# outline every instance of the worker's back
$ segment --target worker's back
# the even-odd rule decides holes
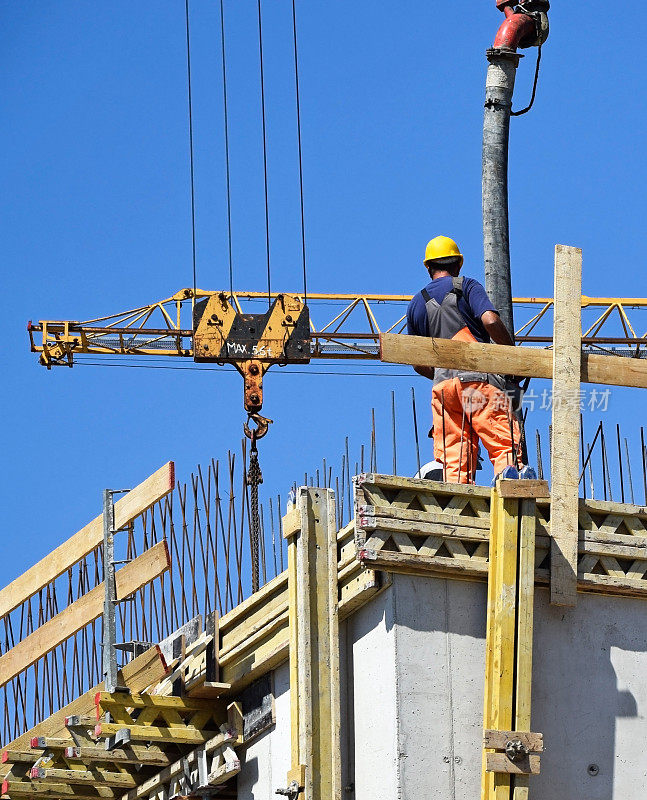
[[[481,321],[481,316],[487,311],[495,310],[483,286],[473,278],[465,277],[454,278],[446,275],[433,280],[411,299],[407,313],[407,327],[409,335],[432,336],[439,338],[456,338],[490,343],[490,339]],[[465,334],[460,333],[465,329]]]

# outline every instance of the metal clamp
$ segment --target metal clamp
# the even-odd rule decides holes
[[[275,793],[286,797],[290,800],[297,800],[298,796],[304,789],[304,787],[300,786],[296,780],[292,780],[286,789],[278,789]]]

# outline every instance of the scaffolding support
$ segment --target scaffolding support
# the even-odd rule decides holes
[[[485,690],[484,701],[484,743],[481,799],[486,800],[528,800],[529,776],[539,772],[539,753],[543,748],[543,737],[531,732],[531,705],[535,540],[535,499],[532,495],[546,491],[543,482],[528,482],[527,490],[520,481],[500,481],[492,491],[487,610]],[[521,489],[526,489],[527,497],[519,496]]]
[[[303,797],[307,800],[341,800],[341,772],[339,652],[337,542],[334,491],[327,489],[302,487],[297,490],[295,507],[284,517],[284,534],[288,540],[288,577],[290,645],[291,731],[291,769],[288,775],[288,787],[279,793],[292,798]]]

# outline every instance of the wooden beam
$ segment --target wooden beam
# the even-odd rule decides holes
[[[103,541],[103,519],[102,514],[95,519],[0,591],[0,618],[5,616],[84,557]],[[174,484],[174,462],[169,462],[115,503],[115,522],[117,528],[125,527],[171,491]]]
[[[63,754],[66,759],[82,761],[88,763],[106,763],[154,766],[163,767],[171,763],[170,757],[159,747],[152,745],[147,746],[130,744],[122,748],[117,748],[110,751],[106,751],[104,743],[96,745],[71,746],[66,748]]]
[[[114,736],[120,731],[127,729],[130,735],[130,739],[135,742],[173,743],[180,745],[199,745],[218,735],[217,731],[200,729],[192,725],[175,725],[171,726],[126,724],[122,723],[107,723],[103,722],[96,725],[95,732],[97,737],[106,738]]]
[[[310,800],[327,800],[341,797],[340,724],[338,567],[334,493],[328,489],[299,487],[296,504],[301,519],[298,526],[294,524],[288,545],[288,570],[290,641],[291,739],[291,769],[288,775],[288,785],[295,773],[303,774],[305,795]]]
[[[97,767],[89,769],[76,769],[44,768],[34,767],[31,771],[31,779],[35,781],[42,781],[46,783],[59,783],[69,785],[102,785],[127,790],[137,786],[137,779],[127,771],[113,772]]]
[[[501,498],[495,487],[491,496],[491,532],[486,633],[486,663],[484,709],[484,729],[510,730],[513,726],[513,705],[516,652],[515,647],[517,569],[518,500]],[[484,751],[484,765],[482,781],[482,800],[507,800],[510,792],[510,780],[508,776],[491,773],[487,769],[487,759],[489,754]]]
[[[103,691],[97,693],[95,700],[97,707],[97,719],[99,719],[99,707],[108,711],[119,708],[134,708],[138,709],[151,708],[157,708],[161,711],[168,710],[179,712],[216,711],[220,710],[224,713],[227,704],[223,701],[216,701],[187,697],[163,696],[135,693],[128,693],[118,692],[113,694]]]
[[[187,765],[192,766],[200,756],[200,751],[210,754],[219,748],[230,744],[232,740],[231,736],[221,733],[204,743],[199,749],[192,752],[170,764],[166,768],[150,778],[142,782],[134,789],[124,796],[123,800],[136,800],[141,797],[149,796],[165,784],[170,782],[173,777],[184,771]]]
[[[419,366],[428,366],[504,374],[513,374],[524,377],[552,379],[553,353],[547,349],[466,342],[434,338],[385,333],[380,335],[380,357],[383,362]],[[641,359],[581,353],[580,368],[582,382],[642,388],[647,388],[647,360]]]
[[[70,798],[70,800],[97,800],[97,798],[115,798],[120,796],[119,792],[107,787],[96,785],[92,787],[95,791],[91,792],[89,787],[82,787],[72,786],[61,783],[45,783],[40,781],[16,780],[9,779],[2,781],[2,796],[7,795],[11,798],[18,797],[33,797]]]
[[[509,775],[516,775],[518,778],[515,782],[514,800],[521,794],[517,789],[521,790],[527,788],[520,786],[519,778],[523,775],[527,782],[527,775],[536,775],[540,773],[540,757],[536,755],[532,755],[526,756],[521,762],[513,762],[507,757],[505,753],[488,753],[486,759],[486,767],[488,774],[494,774],[499,782],[505,781],[508,785],[510,781]],[[501,794],[502,798],[508,796]]]
[[[550,602],[555,605],[575,606],[577,597],[577,583],[579,480],[580,378],[578,371],[581,349],[581,294],[582,250],[557,244],[555,251],[555,282],[551,466],[551,563]]]
[[[0,658],[0,687],[5,684],[52,650],[60,643],[68,638],[96,619],[102,614],[104,602],[104,583],[100,585],[81,597],[20,642]],[[123,599],[147,584],[168,570],[171,562],[166,543],[161,541],[118,571],[116,575],[117,599]]]
[[[103,689],[103,684],[99,684],[19,737],[7,745],[4,752],[22,751],[29,747],[32,739],[40,737],[49,737],[66,736],[68,746],[75,745],[65,728],[65,718],[72,715],[90,713],[94,711],[96,693]],[[119,684],[129,687],[133,691],[139,692],[159,682],[169,670],[160,651],[156,645],[123,667],[119,674]]]

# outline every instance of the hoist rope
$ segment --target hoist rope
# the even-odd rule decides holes
[[[187,82],[190,158],[190,181],[191,203],[192,247],[193,285],[194,295],[191,303],[195,304],[195,296],[197,287],[196,264],[196,238],[195,215],[195,196],[194,163],[193,125],[192,106],[191,60],[190,30],[189,11],[189,0],[185,0],[186,41],[187,63]]]
[[[295,83],[297,127],[298,150],[300,197],[301,229],[302,260],[303,270],[303,284],[304,304],[307,304],[307,280],[306,257],[305,229],[303,182],[302,151],[301,123],[299,81],[298,56],[296,12],[296,1],[292,0],[293,33],[294,51]]]
[[[224,112],[224,132],[226,175],[227,213],[228,239],[229,271],[230,294],[233,298],[233,268],[232,245],[231,206],[230,177],[229,134],[226,65],[225,29],[224,16],[224,1],[220,0],[221,49],[222,55],[223,108]]]
[[[271,306],[271,281],[270,258],[269,214],[268,185],[267,160],[267,147],[266,124],[265,101],[264,81],[263,58],[262,22],[261,5],[261,0],[257,0],[258,14],[259,49],[260,69],[261,100],[262,120],[263,148],[264,183],[265,199],[266,246],[267,266],[267,275],[268,305]]]

